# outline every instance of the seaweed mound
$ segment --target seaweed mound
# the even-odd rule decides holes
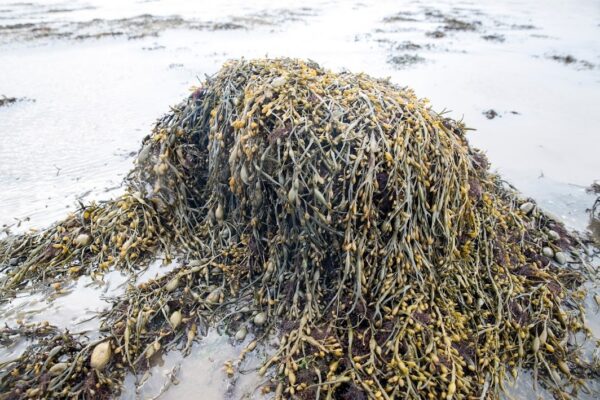
[[[127,179],[127,193],[113,201],[85,206],[77,213],[43,232],[9,237],[0,242],[3,298],[35,283],[65,280],[86,273],[97,277],[111,268],[137,270],[161,251],[181,258],[181,267],[164,277],[129,289],[101,318],[106,334],[94,343],[47,326],[21,326],[10,329],[39,339],[18,359],[0,366],[0,383],[10,398],[40,397],[110,397],[118,392],[125,372],[147,369],[153,355],[184,343],[184,349],[210,325],[218,325],[240,340],[250,331],[259,338],[245,349],[242,358],[270,331],[280,334],[280,344],[258,373],[266,376],[263,390],[274,390],[276,398],[497,398],[503,391],[503,382],[522,368],[535,370],[534,377],[559,397],[577,393],[598,372],[579,357],[579,348],[568,338],[587,331],[578,289],[585,276],[565,254],[578,241],[531,202],[520,201],[513,189],[489,171],[485,156],[468,145],[464,125],[436,113],[412,91],[362,74],[332,73],[311,62],[288,59],[231,61],[158,122],[139,152],[136,166]]]

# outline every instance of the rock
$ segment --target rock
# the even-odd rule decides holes
[[[170,323],[172,326],[173,330],[176,330],[177,328],[181,323],[182,319],[182,315],[180,311],[179,310],[174,312],[173,312],[169,319]]]
[[[220,302],[221,290],[221,288],[216,288],[218,289],[215,289],[208,294],[206,298],[206,302],[211,304],[215,304]]]
[[[566,264],[567,260],[566,255],[562,252],[556,252],[554,256],[556,262],[562,265]]]
[[[83,233],[85,234],[81,234],[76,237],[73,242],[78,246],[81,247],[85,246],[91,243],[91,236],[87,234]]]
[[[165,289],[167,292],[171,292],[175,290],[178,287],[179,283],[179,277],[176,276],[167,283],[167,285],[165,285]]]
[[[554,251],[549,247],[544,247],[542,250],[542,254],[547,257],[549,258],[553,258],[554,256]]]
[[[244,326],[243,326],[236,332],[235,337],[235,339],[239,341],[243,341],[245,338],[247,334],[247,328]]]
[[[525,202],[520,206],[520,210],[525,214],[527,215],[528,214],[534,209],[535,205],[531,202]]]
[[[281,77],[274,78],[271,83],[271,85],[273,88],[277,88],[283,86],[286,82],[286,78],[283,76],[279,76]]]
[[[93,351],[90,358],[90,366],[95,369],[100,371],[107,365],[111,358],[112,350],[111,351],[110,341],[106,341],[96,345]]]
[[[266,313],[265,312],[261,312],[257,314],[256,315],[253,321],[255,325],[260,326],[264,325],[266,323],[267,317]]]
[[[553,230],[549,230],[548,232],[548,236],[551,240],[556,241],[560,239],[560,235],[555,231]]]

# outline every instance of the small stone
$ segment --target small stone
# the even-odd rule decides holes
[[[556,262],[562,265],[566,264],[567,260],[565,254],[562,252],[556,252],[554,256]]]
[[[271,85],[273,88],[277,88],[283,86],[286,82],[286,78],[282,76],[276,78],[274,78],[271,83]]]
[[[180,324],[182,320],[182,315],[180,311],[177,311],[173,312],[169,319],[170,322],[174,331],[175,331]]]
[[[179,277],[176,276],[167,283],[167,285],[165,285],[165,289],[167,292],[171,292],[175,290],[178,287],[179,283]]]
[[[97,370],[102,370],[108,363],[110,361],[112,350],[111,351],[110,341],[106,341],[96,345],[91,355],[90,362],[91,367]]]
[[[525,202],[520,206],[520,210],[525,214],[527,215],[528,214],[534,209],[535,205],[531,202]]]
[[[221,292],[221,288],[216,288],[218,289],[215,289],[208,294],[206,298],[206,302],[212,304],[216,304],[220,302]]]
[[[244,326],[243,326],[236,332],[235,337],[235,339],[239,341],[243,341],[245,338],[247,334],[247,328]]]
[[[555,231],[553,230],[549,230],[548,232],[548,236],[551,240],[556,241],[560,239],[560,235]]]
[[[267,319],[267,316],[265,312],[260,312],[255,316],[253,321],[255,325],[260,326],[264,325]]]
[[[86,234],[80,234],[74,239],[74,243],[78,246],[82,247],[87,245],[90,244],[91,240],[91,239],[90,235]]]
[[[554,256],[554,251],[549,247],[544,247],[542,250],[542,254],[547,257],[549,258],[553,258]]]

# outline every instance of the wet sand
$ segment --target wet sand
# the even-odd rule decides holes
[[[460,1],[310,1],[255,2],[251,5],[241,1],[215,2],[204,8],[181,1],[118,2],[97,0],[86,2],[0,3],[0,98],[15,99],[0,106],[0,222],[15,232],[46,226],[77,207],[77,202],[113,198],[120,193],[122,179],[129,170],[142,138],[148,134],[155,120],[180,100],[207,74],[213,74],[227,58],[291,56],[312,59],[327,67],[365,72],[413,88],[419,96],[429,97],[435,110],[444,111],[478,129],[468,134],[471,143],[487,152],[493,167],[520,190],[573,229],[585,232],[596,194],[584,190],[599,178],[600,118],[600,32],[598,4],[591,0],[571,4],[556,0],[523,2],[502,0],[491,3]],[[168,380],[170,387],[161,398],[196,397],[200,389],[209,398],[240,398],[245,391],[252,398],[263,398],[253,390],[259,379],[250,373],[240,382],[230,382],[222,368],[223,361],[236,358],[242,345],[213,332],[194,346],[196,351],[183,361],[176,353],[170,354],[152,370],[152,377],[142,390],[144,398],[159,394]],[[62,327],[93,332],[98,328],[91,316],[110,305],[107,296],[119,295],[126,278],[115,272],[104,285],[81,280],[73,284],[66,296],[51,298],[46,292],[30,294],[0,307],[0,322],[48,320]],[[513,392],[516,396],[531,396],[531,377],[523,374]],[[590,321],[596,335],[600,335],[597,305],[589,301]],[[0,358],[7,359],[23,350],[23,345],[0,350]],[[136,398],[131,375],[122,398]],[[146,274],[166,273],[172,266],[161,266],[159,261]]]

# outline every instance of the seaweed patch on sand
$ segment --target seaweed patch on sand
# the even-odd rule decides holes
[[[0,364],[0,383],[7,398],[48,397],[107,398],[120,392],[124,373],[146,371],[157,354],[177,348],[189,353],[193,342],[213,325],[241,340],[250,331],[257,337],[242,351],[241,360],[272,332],[280,334],[280,344],[259,370],[264,392],[273,391],[276,398],[466,398],[498,398],[503,392],[503,383],[523,368],[531,371],[535,382],[562,398],[587,390],[586,380],[598,378],[598,366],[580,356],[581,348],[570,338],[591,335],[585,321],[580,285],[595,272],[576,250],[580,240],[491,172],[485,156],[467,144],[464,125],[435,112],[409,89],[362,74],[330,72],[311,62],[288,59],[232,60],[159,121],[138,152],[137,165],[128,176],[126,193],[115,200],[84,205],[68,218],[43,231],[4,238],[0,243],[1,301],[5,301],[29,285],[56,284],[85,273],[98,279],[109,270],[137,271],[159,254],[181,257],[181,265],[167,275],[130,288],[100,317],[103,335],[95,341],[44,325],[17,325],[1,329],[0,335],[33,336],[33,343],[21,356]],[[227,364],[228,374],[236,374],[236,364]]]

